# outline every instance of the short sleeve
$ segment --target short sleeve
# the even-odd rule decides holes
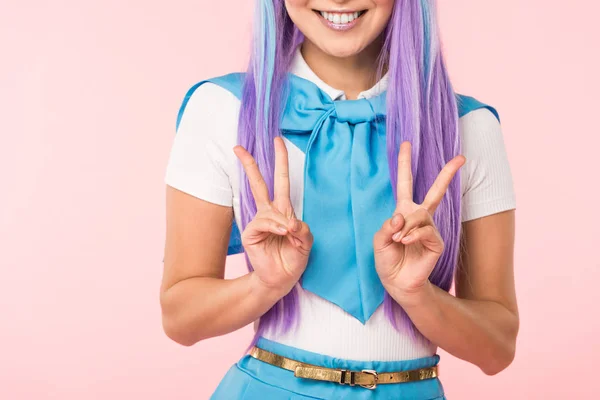
[[[461,118],[459,124],[462,133],[463,153],[467,160],[464,166],[461,178],[463,182],[462,205],[462,222],[517,208],[512,175],[504,142],[501,126],[494,114],[488,108],[482,108],[470,112]]]
[[[190,88],[183,102],[178,116],[179,121],[173,141],[164,179],[166,184],[196,197],[219,205],[232,206],[233,202],[232,186],[230,180],[229,166],[225,153],[226,149],[233,147],[232,142],[235,129],[231,124],[230,110],[228,106],[231,102],[231,94],[219,86],[210,82],[206,82],[198,86]]]

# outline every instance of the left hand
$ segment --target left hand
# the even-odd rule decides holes
[[[433,216],[455,174],[466,161],[465,157],[461,155],[455,157],[446,164],[437,177],[427,194],[422,204],[413,203],[413,181],[411,167],[411,143],[406,141],[401,144],[398,159],[397,195],[397,205],[393,217],[386,220],[381,228],[374,236],[373,241],[376,269],[384,287],[391,285],[398,294],[407,295],[417,292],[427,283],[429,277],[444,249],[444,242],[433,220]]]

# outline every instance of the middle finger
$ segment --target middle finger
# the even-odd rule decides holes
[[[448,187],[459,168],[463,166],[466,161],[465,157],[459,154],[447,163],[438,175],[427,193],[422,205],[433,215],[441,201]]]
[[[274,201],[282,200],[284,202],[288,202],[290,195],[289,166],[287,149],[282,137],[274,137],[275,153],[275,171],[274,194]]]

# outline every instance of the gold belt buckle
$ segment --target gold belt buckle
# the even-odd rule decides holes
[[[374,370],[363,369],[361,372],[371,375],[374,379],[374,382],[371,384],[357,384],[364,388],[370,389],[374,389],[377,387],[378,379],[378,373]],[[345,369],[341,369],[341,375],[339,383],[342,384],[346,384],[346,374],[350,374],[350,382],[347,384],[350,386],[355,386],[354,379],[354,374],[356,374],[356,371],[347,370]]]
[[[374,383],[370,385],[359,385],[361,386],[368,389],[374,389],[377,387],[378,379],[378,375],[376,371],[375,370],[371,370],[363,369],[362,372],[372,375],[374,378]]]

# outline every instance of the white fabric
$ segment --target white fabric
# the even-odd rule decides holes
[[[165,176],[166,184],[204,200],[218,204],[233,207],[237,223],[241,228],[238,169],[236,165],[237,159],[232,149],[236,144],[238,115],[241,103],[233,94],[217,85],[208,82],[198,87],[189,99],[173,142]],[[264,337],[298,348],[335,357],[359,360],[404,360],[434,355],[437,347],[424,341],[416,340],[396,331],[384,316],[382,305],[364,325],[339,307],[312,293],[304,290],[297,284],[300,295],[300,317],[297,330],[284,335],[268,331]],[[500,124],[491,112],[486,108],[473,111],[459,119],[459,130],[463,143],[463,154],[468,160],[460,170],[462,197],[462,222],[516,208],[516,202],[511,172],[507,157]],[[288,151],[290,170],[291,200],[298,218],[302,218],[303,172],[305,154],[284,137]],[[346,100],[344,92],[331,87],[317,77],[306,63],[298,46],[290,72],[315,83],[334,100]],[[370,89],[360,93],[358,98],[367,98],[377,95],[387,88],[387,75]]]

